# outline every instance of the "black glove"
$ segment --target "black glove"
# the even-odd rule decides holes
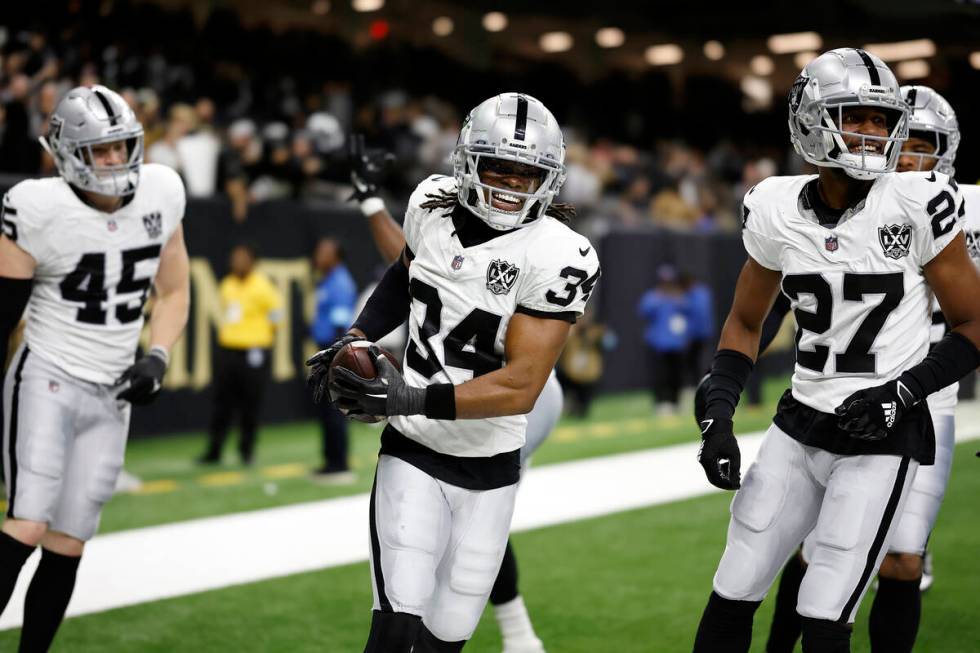
[[[392,153],[381,150],[366,150],[363,134],[354,133],[349,137],[349,162],[351,173],[351,182],[354,187],[354,194],[348,199],[360,202],[366,199],[377,197],[379,185],[383,182],[387,169],[395,162],[396,158]]]
[[[701,427],[701,423],[705,420],[707,407],[707,395],[711,385],[709,372],[704,375],[697,386],[694,399],[694,412],[697,424]]]
[[[123,390],[117,395],[117,399],[128,401],[135,405],[143,405],[151,403],[156,397],[160,390],[167,366],[166,353],[159,349],[152,349],[148,354],[143,356],[131,366],[116,380],[115,385],[118,386],[128,382],[129,386]]]
[[[346,334],[325,349],[318,352],[306,361],[306,365],[311,368],[307,381],[307,385],[313,392],[313,400],[316,404],[321,402],[327,391],[329,368],[335,356],[343,347],[352,342],[366,340],[362,337],[351,334]]]
[[[406,383],[402,374],[387,358],[376,345],[370,345],[369,350],[375,359],[375,365],[378,373],[375,379],[367,380],[349,370],[341,367],[334,368],[330,376],[329,388],[333,399],[338,407],[353,412],[373,416],[411,415],[424,414],[425,408],[426,388],[410,386]]]
[[[852,437],[857,439],[875,441],[883,439],[889,435],[894,427],[901,419],[904,413],[916,403],[915,397],[901,381],[895,380],[882,385],[858,391],[847,397],[835,410],[838,420],[838,427]]]
[[[736,490],[740,487],[740,451],[736,439],[733,434],[733,423],[731,419],[715,418],[702,420],[700,424],[702,431],[702,443],[698,453],[698,460],[704,469],[707,478],[711,484],[721,489]]]

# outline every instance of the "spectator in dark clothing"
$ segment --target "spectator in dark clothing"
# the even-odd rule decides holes
[[[0,140],[0,158],[5,172],[35,174],[41,166],[41,149],[33,134],[29,107],[30,79],[25,75],[15,75],[1,98],[0,113],[0,125],[2,125],[2,140]]]
[[[642,296],[638,306],[639,316],[648,323],[643,336],[649,352],[652,375],[652,387],[659,415],[673,415],[677,412],[679,394],[682,384],[685,366],[685,359],[690,336],[687,302],[683,289],[679,282],[675,268],[665,264],[658,269],[658,284]]]
[[[255,176],[262,157],[262,147],[256,136],[256,126],[251,120],[242,119],[232,123],[228,130],[228,143],[219,154],[216,186],[225,192],[232,206],[232,214],[237,223],[245,220],[251,198],[248,188],[250,182]]]
[[[316,290],[316,311],[312,327],[312,336],[320,349],[325,349],[346,332],[353,320],[357,293],[356,286],[344,262],[343,249],[336,239],[328,238],[319,241],[314,252],[313,263],[316,272],[322,275]],[[319,480],[337,483],[354,481],[356,476],[349,470],[348,453],[348,420],[329,400],[318,403],[322,432],[324,465],[314,473]]]

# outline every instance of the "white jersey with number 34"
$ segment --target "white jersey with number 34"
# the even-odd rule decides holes
[[[3,233],[34,258],[36,265],[33,286],[26,313],[25,342],[31,351],[79,379],[111,385],[133,361],[143,321],[143,307],[159,265],[161,250],[178,226],[184,214],[185,196],[181,179],[174,170],[158,164],[144,164],[136,193],[126,205],[111,214],[100,211],[83,202],[61,177],[22,181],[9,190],[3,199]]]
[[[409,271],[412,301],[409,318],[409,336],[404,363],[405,379],[410,385],[422,387],[432,383],[460,384],[503,367],[507,329],[514,313],[573,320],[581,315],[599,277],[599,261],[588,239],[551,217],[545,217],[528,226],[498,236],[480,244],[463,247],[448,209],[422,209],[421,204],[443,192],[457,192],[454,179],[437,175],[423,181],[411,196],[404,223],[406,242],[414,256]],[[523,414],[490,418],[448,421],[427,419],[423,416],[395,416],[390,421],[402,434],[440,453],[466,457],[490,456],[519,449],[524,444],[526,420]],[[480,219],[467,212],[466,220]]]
[[[815,176],[773,177],[762,182],[746,194],[743,239],[749,255],[765,268],[783,272],[782,291],[791,301],[797,324],[796,363],[792,383],[793,396],[801,403],[829,414],[851,393],[898,377],[904,370],[922,360],[928,350],[932,295],[921,269],[960,233],[964,207],[956,183],[940,173],[890,173],[877,178],[862,206],[831,229],[820,225],[800,204],[801,191]]]

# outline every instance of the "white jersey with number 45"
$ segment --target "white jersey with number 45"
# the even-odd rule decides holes
[[[587,239],[552,217],[544,217],[529,225],[466,248],[461,244],[448,209],[424,209],[420,205],[443,192],[456,193],[455,179],[436,175],[424,180],[411,196],[403,224],[407,245],[414,255],[409,271],[412,301],[409,318],[409,340],[403,365],[408,384],[421,387],[433,383],[460,384],[504,366],[505,338],[511,317],[516,313],[573,320],[582,313],[600,274],[597,254]],[[524,444],[526,423],[524,414],[491,418],[447,421],[415,416],[392,416],[391,423],[400,433],[438,452],[461,457],[483,457],[516,450]],[[466,220],[480,219],[463,208]]]
[[[801,191],[815,176],[773,177],[762,182],[746,194],[743,239],[749,255],[764,267],[783,272],[782,291],[790,299],[797,324],[796,363],[792,381],[792,393],[799,402],[829,414],[851,393],[898,377],[906,369],[922,360],[928,350],[932,295],[923,275],[922,268],[960,233],[964,207],[956,183],[941,173],[887,173],[876,179],[866,199],[832,229],[820,225],[801,201]]]
[[[181,222],[186,204],[182,180],[174,170],[158,164],[142,165],[140,183],[130,201],[114,213],[104,213],[86,204],[61,177],[22,181],[9,190],[3,199],[3,233],[34,258],[36,265],[32,291],[26,312],[25,342],[31,351],[75,377],[95,383],[112,384],[133,361],[143,321],[143,307],[159,265],[161,250]]]

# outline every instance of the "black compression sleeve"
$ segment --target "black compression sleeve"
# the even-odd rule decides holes
[[[731,349],[722,349],[717,352],[714,359],[710,375],[710,384],[706,399],[705,418],[712,418],[731,419],[733,415],[741,393],[754,366],[754,362],[749,357],[742,353]]]
[[[779,331],[785,317],[791,307],[790,299],[780,291],[772,307],[763,324],[762,329],[759,347],[759,355],[766,351],[773,340]]]
[[[980,352],[975,344],[960,333],[954,331],[949,333],[935,345],[923,361],[905,371],[898,379],[915,395],[916,401],[921,401],[931,394],[956,382],[980,366]]]
[[[408,315],[410,300],[408,268],[399,257],[388,269],[352,326],[362,331],[368,340],[375,341],[382,338],[403,323]]]
[[[22,316],[30,296],[32,285],[32,279],[16,279],[4,277],[0,277],[0,296],[5,298],[0,304],[0,377],[6,361],[8,351],[8,343],[11,335],[16,328]]]

